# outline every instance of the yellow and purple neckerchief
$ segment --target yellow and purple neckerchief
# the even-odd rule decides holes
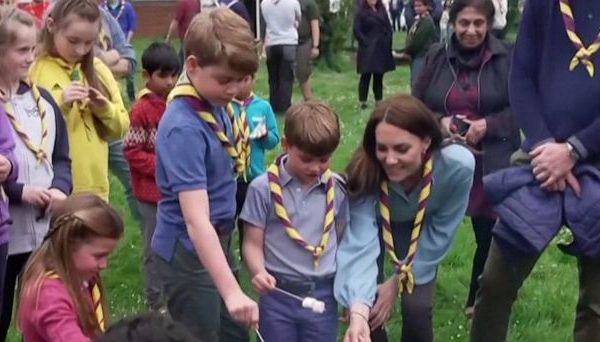
[[[96,319],[98,323],[98,326],[101,332],[105,332],[105,322],[104,311],[102,303],[102,296],[100,288],[96,281],[91,288],[91,292],[93,305],[93,309]],[[60,279],[59,275],[54,271],[50,271],[46,272],[45,276],[50,279]],[[89,291],[89,285],[87,286]]]
[[[240,177],[244,177],[246,169],[246,162],[244,158],[241,158],[241,154],[238,150],[235,144],[230,141],[223,128],[217,121],[214,115],[210,111],[212,106],[205,100],[199,94],[189,81],[187,77],[182,76],[174,88],[169,94],[167,102],[171,101],[177,97],[185,97],[191,106],[202,120],[207,123],[228,154],[235,161],[235,174]],[[242,133],[233,114],[233,109],[231,104],[227,104],[226,109],[229,119],[232,123],[234,141],[237,141],[237,137]]]
[[[318,245],[312,245],[305,241],[301,234],[295,227],[288,214],[283,201],[283,194],[279,176],[279,168],[284,166],[282,165],[283,154],[268,168],[267,173],[271,197],[274,204],[274,212],[284,227],[288,236],[298,245],[312,254],[315,270],[319,265],[319,260],[324,253],[328,244],[331,231],[334,224],[334,218],[335,214],[334,205],[335,192],[334,185],[334,178],[332,173],[328,168],[323,175],[325,180],[326,196],[326,213],[324,219],[322,235]]]
[[[575,69],[580,63],[584,65],[590,77],[594,77],[595,69],[593,63],[591,60],[592,55],[596,53],[600,48],[600,30],[593,43],[586,47],[576,32],[576,27],[574,18],[570,4],[570,0],[559,0],[559,4],[567,35],[569,39],[575,47],[577,51],[575,55],[570,61],[569,70],[571,71]]]
[[[235,144],[236,148],[239,153],[239,158],[243,160],[247,169],[250,165],[250,155],[251,151],[250,140],[250,130],[247,115],[246,109],[248,105],[252,102],[254,95],[252,92],[250,96],[242,101],[234,98],[232,102],[236,103],[239,107],[239,114],[236,118],[234,115],[233,123],[238,129],[238,134],[235,135]],[[247,181],[246,176],[246,172],[243,173],[244,181]]]
[[[384,181],[380,183],[379,204],[379,213],[381,217],[381,226],[385,248],[389,256],[394,267],[394,271],[398,276],[399,294],[406,290],[409,294],[413,291],[415,284],[414,276],[412,272],[412,267],[417,250],[418,240],[420,236],[425,215],[426,205],[431,193],[432,177],[432,157],[428,154],[425,158],[423,167],[422,184],[422,188],[419,194],[417,210],[411,234],[408,251],[405,259],[401,261],[397,256],[395,252],[391,223],[389,189],[388,182]]]
[[[27,133],[25,129],[18,120],[15,115],[10,104],[10,99],[4,96],[2,100],[5,113],[17,135],[23,142],[26,147],[34,154],[38,163],[45,162],[51,166],[45,147],[48,139],[49,132],[47,118],[47,112],[38,87],[34,85],[30,82],[26,82],[30,89],[40,117],[41,125],[41,138],[39,146],[36,146]]]

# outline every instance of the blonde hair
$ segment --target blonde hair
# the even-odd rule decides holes
[[[258,70],[258,56],[253,36],[247,22],[228,8],[218,8],[207,13],[203,12],[195,16],[190,25],[184,38],[185,54],[186,58],[191,55],[197,58],[199,66],[220,65],[224,63],[232,70],[246,75],[253,74]]]
[[[48,15],[48,19],[52,19],[55,26],[55,30],[54,34],[49,31],[47,22],[43,25],[40,36],[40,52],[59,58],[59,55],[54,44],[54,35],[57,31],[65,29],[70,23],[68,19],[69,15],[73,14],[91,23],[98,23],[99,34],[102,23],[101,13],[95,0],[59,0],[54,5]],[[99,90],[106,96],[111,97],[106,88],[97,78],[94,66],[94,47],[81,59],[81,67],[89,86]]]
[[[314,156],[324,156],[333,153],[339,144],[340,140],[340,129],[338,116],[327,104],[315,101],[307,101],[290,107],[285,114],[284,133],[285,138],[288,144]]]
[[[47,277],[47,272],[54,272],[63,283],[73,302],[82,331],[89,337],[100,336],[101,331],[92,307],[86,299],[86,295],[81,289],[81,279],[77,276],[72,255],[80,245],[99,237],[114,239],[119,239],[124,233],[124,224],[122,219],[116,211],[99,197],[91,193],[80,193],[69,197],[54,210],[50,222],[50,227],[47,235],[41,245],[30,257],[25,267],[21,283],[20,302],[27,298],[33,298],[34,303],[38,302],[40,289],[43,282]],[[102,304],[105,319],[109,317],[104,296],[102,296]],[[103,294],[102,280],[98,274],[97,284]],[[19,326],[23,318],[19,311]]]
[[[17,40],[17,25],[23,25],[29,27],[35,27],[35,21],[33,17],[27,13],[17,8],[11,4],[0,5],[0,58],[4,58],[7,51]],[[0,70],[2,74],[6,75],[6,70]],[[2,78],[2,82],[7,83],[6,79]],[[5,84],[6,88],[9,89],[8,84]],[[9,96],[11,94],[4,94]]]

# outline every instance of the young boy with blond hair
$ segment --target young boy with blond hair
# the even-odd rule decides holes
[[[185,52],[184,73],[170,94],[167,107],[158,127],[156,142],[156,179],[161,195],[158,207],[156,229],[150,246],[156,255],[157,265],[170,315],[185,326],[199,340],[207,342],[248,341],[247,331],[233,320],[254,328],[258,320],[258,305],[243,293],[228,263],[231,232],[234,226],[236,185],[234,172],[243,172],[244,166],[234,145],[235,140],[229,103],[243,82],[258,70],[258,58],[249,26],[244,20],[228,9],[223,8],[198,15],[193,20],[184,39]]]
[[[300,341],[335,342],[337,333],[337,304],[333,294],[333,281],[336,270],[336,250],[343,228],[348,221],[348,202],[341,178],[329,170],[330,158],[340,142],[339,120],[336,114],[325,104],[310,101],[290,107],[286,114],[284,133],[281,143],[285,153],[262,175],[258,177],[250,184],[240,218],[245,222],[245,235],[243,245],[244,259],[251,275],[253,288],[262,295],[260,299],[260,332],[266,341]],[[275,290],[276,287],[300,297],[312,297],[325,303],[325,313],[319,313],[303,307],[303,302]]]

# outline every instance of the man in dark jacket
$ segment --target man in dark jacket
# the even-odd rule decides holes
[[[600,159],[600,74],[594,69],[600,67],[600,55],[593,46],[600,43],[600,2],[591,0],[583,1],[555,0],[527,0],[515,48],[510,81],[510,99],[512,108],[525,137],[520,155],[530,167],[541,190],[553,194],[575,193],[579,196],[586,196],[586,192],[581,192],[580,181],[574,173],[576,165],[599,165]],[[471,333],[471,341],[505,341],[512,307],[519,289],[539,258],[540,253],[525,254],[516,252],[514,247],[495,233],[475,303],[475,309]],[[574,330],[574,342],[598,341],[600,333],[600,257],[578,256],[578,262],[580,291]],[[549,214],[543,211],[531,209],[531,214],[541,216]],[[531,203],[531,208],[539,208],[539,203]],[[508,222],[500,217],[502,224]],[[588,199],[582,197],[582,204]]]

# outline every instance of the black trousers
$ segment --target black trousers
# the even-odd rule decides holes
[[[269,100],[274,112],[279,113],[285,112],[291,105],[291,100],[294,81],[294,71],[297,45],[275,45],[266,47],[267,66],[269,87]]]
[[[432,318],[433,298],[435,287],[435,279],[428,283],[415,286],[412,294],[404,293],[401,296],[402,332],[401,342],[433,342],[433,327]],[[371,332],[371,338],[372,342],[387,342],[388,340],[386,332],[384,328],[379,328]]]
[[[8,257],[5,278],[4,286],[2,290],[3,292],[3,300],[0,315],[0,341],[5,341],[7,336],[12,317],[12,310],[17,280],[27,261],[31,253],[15,254]]]
[[[485,263],[487,259],[492,238],[492,230],[496,221],[497,220],[485,217],[472,217],[471,220],[474,233],[475,234],[476,248],[474,256],[468,297],[466,303],[466,307],[470,307],[474,305],[476,293],[479,288],[479,278],[483,271]]]
[[[243,207],[245,200],[248,188],[249,183],[244,181],[243,179],[238,179],[237,183],[236,202],[236,220],[238,232],[238,246],[240,253],[240,257],[243,258],[242,248],[243,242],[244,232],[243,221],[239,217]]]
[[[376,101],[381,101],[383,94],[383,74],[361,74],[359,82],[358,93],[359,91],[359,102],[366,102],[368,98],[368,93],[369,85],[371,80],[371,76],[373,76],[373,81],[372,88]]]

